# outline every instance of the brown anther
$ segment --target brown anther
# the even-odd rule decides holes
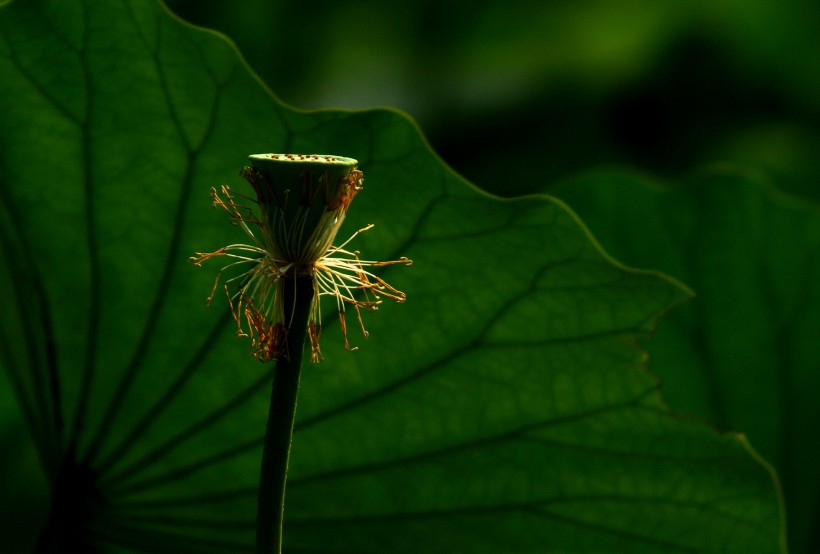
[[[354,351],[358,348],[351,347],[348,340],[346,324],[344,313],[344,311],[340,311],[339,314],[340,323],[344,341],[345,349],[349,351]]]
[[[323,359],[321,354],[319,341],[321,333],[321,328],[312,322],[308,327],[308,333],[311,345],[311,363],[320,363]]]

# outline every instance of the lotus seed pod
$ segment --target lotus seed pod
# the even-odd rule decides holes
[[[371,269],[392,265],[411,265],[412,261],[405,257],[388,261],[362,259],[357,251],[346,250],[346,246],[359,234],[372,228],[372,224],[361,228],[336,247],[333,242],[354,197],[362,188],[362,172],[356,168],[357,161],[351,158],[323,155],[257,154],[249,156],[251,164],[240,172],[255,190],[255,198],[242,195],[223,185],[220,193],[212,188],[214,205],[225,210],[233,223],[240,225],[253,244],[232,244],[211,252],[197,252],[189,260],[197,266],[214,257],[226,257],[230,261],[223,269],[242,267],[245,272],[227,279],[224,288],[239,335],[251,337],[254,357],[265,363],[288,355],[285,345],[293,314],[285,309],[285,287],[290,287],[298,279],[309,279],[312,284],[313,297],[306,323],[313,362],[322,360],[319,342],[322,324],[319,302],[321,296],[334,298],[346,349],[353,350],[348,341],[345,315],[347,306],[354,308],[363,336],[368,337],[360,311],[376,311],[383,297],[401,303],[407,296],[373,273]],[[212,300],[221,276],[219,271],[207,303]],[[252,202],[255,207],[241,204],[242,199]]]
[[[362,173],[356,168],[357,160],[345,157],[324,155],[256,154],[249,156],[252,165],[242,170],[242,176],[254,187],[261,212],[262,222],[266,229],[264,236],[272,242],[267,246],[282,259],[295,263],[298,267],[308,267],[322,257],[331,245],[344,219],[351,201],[362,185]]]

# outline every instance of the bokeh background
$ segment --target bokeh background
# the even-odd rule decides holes
[[[728,161],[763,170],[782,189],[820,199],[820,9],[814,0],[695,0],[656,2],[652,0],[603,1],[507,0],[381,2],[376,0],[287,2],[264,0],[168,0],[168,6],[185,20],[224,32],[235,41],[252,67],[280,98],[299,109],[391,107],[402,109],[415,118],[437,152],[456,170],[486,190],[509,196],[548,189],[566,175],[596,167],[633,168],[674,180],[707,163]],[[526,155],[542,161],[538,175],[519,161]]]
[[[231,3],[209,0],[168,0],[169,7],[185,20],[223,32],[234,40],[251,66],[281,100],[303,109],[395,107],[411,115],[443,160],[479,187],[505,197],[544,191],[568,199],[594,231],[596,223],[578,198],[562,196],[567,184],[586,173],[612,170],[663,185],[676,185],[707,166],[737,166],[816,209],[820,198],[820,6],[816,0],[632,0],[616,2],[597,0],[506,0],[382,2],[374,0],[292,2],[253,0]],[[790,518],[791,552],[820,550],[820,503],[811,468],[785,470],[784,456],[773,444],[790,441],[751,423],[755,410],[738,419],[714,417],[696,408],[697,401],[677,402],[675,389],[666,391],[673,408],[700,415],[724,430],[745,431],[764,456],[781,470]],[[703,297],[699,301],[721,306],[721,292],[728,292],[742,314],[744,298],[730,276],[705,273],[700,281],[688,281]],[[749,356],[765,355],[755,336],[774,336],[775,309],[768,321],[740,323],[717,349],[735,340]],[[625,263],[663,269],[686,281],[686,276],[664,266],[665,255],[631,258],[613,241],[600,234],[601,242]],[[765,376],[786,372],[782,364],[749,366],[742,377],[765,391]],[[815,345],[803,344],[804,364],[817,366],[820,329],[802,327]],[[794,442],[807,459],[820,454],[820,439],[807,436]],[[733,213],[730,201],[718,213],[690,212],[697,226]],[[650,353],[655,363],[665,363],[662,330]],[[796,235],[790,256],[815,260]],[[756,410],[769,426],[779,418],[765,403]],[[765,293],[749,275],[749,302]],[[788,269],[773,266],[771,272],[787,281],[801,277],[783,274]],[[672,327],[692,313],[689,308],[670,319]],[[808,398],[820,394],[811,387],[794,386]],[[801,420],[797,436],[813,425]],[[779,407],[785,413],[804,413],[791,406]],[[676,379],[660,374],[669,389]],[[629,202],[626,194],[614,204]],[[784,348],[777,342],[774,356]]]

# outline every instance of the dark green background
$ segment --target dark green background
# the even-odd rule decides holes
[[[780,469],[791,508],[792,549],[820,551],[820,502],[820,491],[813,460],[820,459],[819,410],[810,408],[820,394],[820,334],[818,288],[817,203],[820,190],[820,4],[807,0],[573,2],[549,1],[405,2],[388,4],[378,1],[277,3],[253,0],[236,9],[219,2],[172,1],[169,6],[188,20],[225,31],[239,45],[247,59],[283,100],[301,108],[395,106],[415,117],[434,148],[452,167],[486,190],[505,196],[547,191],[567,199],[610,251],[627,264],[663,269],[693,287],[702,298],[674,315],[672,325],[691,329],[672,341],[662,336],[649,346],[673,408],[700,415],[723,429],[745,431]],[[740,168],[764,186],[793,193],[804,200],[770,200],[763,191],[727,191],[719,184],[687,187],[691,174],[715,165]],[[619,176],[577,177],[591,169],[622,172]],[[704,227],[698,239],[669,227]],[[682,343],[701,353],[680,364]],[[683,191],[666,194],[648,187],[682,185]],[[691,386],[691,372],[707,374],[700,386]],[[723,340],[709,340],[703,326],[722,334]],[[749,194],[764,206],[750,208]],[[793,221],[788,231],[778,227],[783,220]],[[772,292],[771,281],[789,293]],[[733,406],[717,408],[729,397]]]
[[[676,1],[629,0],[625,2],[532,0],[414,1],[385,3],[378,0],[282,2],[246,0],[238,4],[217,1],[173,0],[168,5],[186,20],[223,31],[237,43],[247,60],[280,98],[298,108],[392,106],[403,110],[416,119],[438,153],[459,172],[486,190],[507,196],[542,190],[558,177],[600,166],[634,168],[677,178],[707,162],[730,161],[765,170],[781,188],[820,198],[820,63],[820,5],[812,0]],[[531,155],[543,162],[537,175],[517,158]]]

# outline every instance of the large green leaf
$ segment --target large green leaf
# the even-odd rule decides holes
[[[653,264],[692,285],[699,297],[671,315],[648,346],[667,399],[674,409],[706,418],[725,430],[744,430],[758,449],[780,471],[790,518],[790,543],[795,552],[815,552],[820,546],[820,477],[815,469],[820,450],[816,424],[820,419],[820,406],[816,402],[820,384],[820,209],[777,193],[750,174],[727,168],[695,176],[674,190],[651,187],[639,176],[604,174],[591,175],[575,180],[559,191],[586,219],[608,249],[633,264]]]
[[[637,343],[651,332],[659,313],[689,295],[685,289],[659,274],[627,270],[605,256],[563,204],[543,197],[504,202],[485,195],[453,175],[430,151],[411,122],[393,111],[303,113],[283,107],[257,82],[225,39],[180,23],[151,0],[60,2],[20,0],[0,10],[0,179],[3,312],[0,355],[54,496],[51,527],[66,547],[145,551],[238,551],[250,549],[260,446],[271,369],[251,360],[249,346],[236,338],[225,305],[202,306],[215,274],[184,263],[189,254],[237,241],[242,233],[209,207],[208,187],[224,183],[242,187],[236,174],[249,153],[269,151],[328,152],[358,157],[367,182],[349,215],[347,231],[375,222],[357,245],[370,258],[412,257],[414,268],[389,271],[390,280],[409,295],[405,306],[386,306],[367,321],[372,337],[355,354],[343,351],[338,325],[326,325],[323,336],[326,364],[305,368],[286,510],[286,547],[293,552],[777,551],[781,546],[783,529],[774,477],[743,440],[667,413]]]

